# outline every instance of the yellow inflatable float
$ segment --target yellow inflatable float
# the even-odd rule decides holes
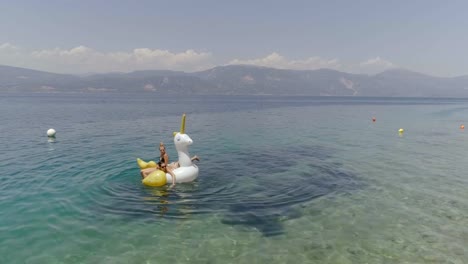
[[[160,170],[157,170],[153,172],[145,178],[142,181],[143,184],[148,186],[157,187],[166,185],[167,181],[166,177],[166,173]]]
[[[155,161],[152,161],[146,162],[139,158],[137,158],[137,163],[140,169],[152,168],[156,168],[157,166],[157,165]]]

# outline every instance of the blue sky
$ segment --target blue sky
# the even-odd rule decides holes
[[[281,68],[302,69],[329,68],[347,72],[372,74],[391,68],[403,68],[438,76],[468,75],[468,2],[464,1],[252,1],[176,1],[20,1],[0,1],[0,64],[31,68],[56,72],[76,73],[160,69],[195,71],[215,66],[239,63]]]

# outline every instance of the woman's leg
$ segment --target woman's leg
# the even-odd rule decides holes
[[[168,167],[173,170],[178,168],[180,167],[179,162],[173,162],[169,164]]]
[[[178,168],[180,167],[180,163],[178,161],[176,162],[171,162],[173,163],[169,164],[169,167],[173,169],[173,170]],[[192,161],[196,160],[198,161],[200,160],[198,156],[196,156],[196,155],[192,157],[191,160]]]
[[[141,175],[143,179],[145,178],[154,171],[158,170],[156,169],[158,168],[147,168],[142,170],[141,171]]]
[[[176,182],[176,177],[171,168],[167,167],[166,168],[166,172],[170,174],[172,178],[172,182],[171,187],[175,186]]]

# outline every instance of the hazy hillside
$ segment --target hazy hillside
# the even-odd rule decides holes
[[[0,66],[0,92],[47,92],[54,91],[56,87],[68,87],[67,91],[72,91],[80,88],[74,85],[80,80],[80,77],[71,75],[59,74],[45,72],[21,68],[5,66]]]
[[[84,76],[51,73],[27,69],[5,66],[0,66],[0,92],[130,92],[164,94],[233,95],[300,95],[323,96],[381,96],[404,97],[468,97],[468,76],[463,76],[452,78],[440,78],[400,69],[389,70],[373,76],[352,74],[326,69],[304,71],[279,69],[242,65],[232,65],[216,67],[205,71],[190,73],[176,71],[158,70],[139,71],[128,73],[118,73],[96,74]]]
[[[354,83],[364,77],[357,75],[353,75],[336,71],[323,69],[314,71],[302,71],[284,70],[260,67],[235,65],[231,66],[218,67],[202,72],[196,73],[196,76],[215,84],[218,90],[225,94],[254,94],[289,95],[354,95],[358,93],[354,88]]]

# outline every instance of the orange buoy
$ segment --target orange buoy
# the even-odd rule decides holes
[[[464,129],[466,127],[463,125],[464,124],[460,125],[460,129]]]

